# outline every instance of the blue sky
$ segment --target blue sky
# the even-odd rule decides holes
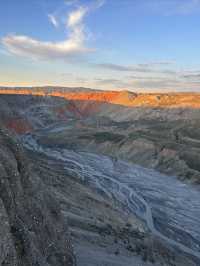
[[[199,30],[200,20],[200,0],[28,0],[20,0],[16,1],[8,0],[1,3],[0,16],[0,85],[7,86],[54,85],[67,86],[83,86],[102,89],[126,89],[136,91],[199,91],[200,86],[200,34]]]

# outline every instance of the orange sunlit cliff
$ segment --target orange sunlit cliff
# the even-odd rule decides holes
[[[139,93],[135,93],[127,91],[91,91],[93,90],[82,92],[70,92],[58,89],[48,91],[42,88],[38,89],[22,88],[23,89],[9,88],[0,89],[0,94],[12,94],[27,95],[48,96],[52,96],[61,97],[70,100],[91,101],[104,102],[113,104],[117,104],[125,106],[134,107],[138,106],[155,107],[181,107],[196,108],[200,108],[200,93]]]

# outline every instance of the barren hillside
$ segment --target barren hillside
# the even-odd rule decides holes
[[[57,124],[60,129],[56,131],[49,132],[48,135],[40,140],[42,143],[87,150],[109,155],[148,167],[153,168],[170,175],[175,175],[182,179],[189,180],[193,182],[199,182],[199,147],[200,139],[199,135],[200,113],[200,108],[196,107],[200,104],[199,94],[192,93],[172,94],[138,94],[127,92],[113,92],[87,91],[78,90],[75,92],[68,92],[62,93],[64,97],[39,97],[27,95],[23,97],[19,95],[11,96],[2,95],[0,99],[1,103],[1,112],[0,116],[6,127],[11,129],[18,133],[26,133],[42,127]],[[27,93],[40,94],[41,88],[33,90],[27,89]],[[22,93],[21,89],[16,89],[17,93]],[[114,103],[122,101],[124,105]],[[48,90],[43,88],[46,95]],[[133,106],[124,106],[129,104]],[[12,89],[9,93],[13,93]]]
[[[0,124],[13,134],[7,139],[2,138],[2,165],[7,171],[6,180],[12,177],[12,163],[16,163],[12,154],[5,152],[4,146],[10,141],[9,148],[15,156],[15,147],[21,146],[19,155],[17,154],[17,166],[13,168],[20,177],[19,195],[11,196],[18,192],[18,187],[11,185],[11,194],[1,194],[5,207],[5,216],[10,211],[20,217],[22,224],[13,218],[6,218],[9,224],[6,228],[6,241],[2,240],[2,251],[7,250],[5,244],[10,243],[8,254],[14,254],[13,261],[9,262],[6,252],[2,253],[2,258],[10,265],[16,261],[19,265],[31,265],[32,261],[37,261],[38,265],[71,265],[75,259],[78,266],[92,266],[96,265],[123,266],[137,265],[146,266],[159,265],[194,266],[198,265],[200,257],[198,250],[199,242],[199,228],[198,223],[194,217],[200,217],[199,208],[190,206],[198,206],[199,194],[190,186],[185,188],[182,183],[174,177],[168,177],[152,170],[143,168],[126,162],[133,162],[153,168],[160,168],[163,172],[170,169],[169,173],[180,173],[180,178],[192,178],[198,180],[188,165],[183,171],[181,164],[187,161],[179,162],[179,157],[172,152],[178,143],[175,127],[180,126],[189,127],[185,124],[185,116],[197,114],[198,108],[191,112],[185,109],[183,118],[181,112],[174,109],[168,110],[162,109],[131,107],[97,101],[69,100],[59,97],[49,97],[26,95],[0,95]],[[177,158],[177,162],[160,160],[158,165],[154,165],[154,160],[158,160],[162,153],[167,158]],[[158,150],[156,145],[165,145],[172,140],[171,148]],[[7,206],[7,201],[10,197],[18,207]],[[74,244],[75,258],[73,254],[70,241]],[[192,177],[184,175],[191,170]],[[180,229],[182,223],[186,226],[186,230]],[[113,118],[118,110],[118,119]],[[16,145],[11,139],[18,139]],[[24,242],[24,238],[29,240],[28,244]],[[5,164],[5,155],[9,165]],[[44,241],[50,245],[44,247]],[[185,202],[180,207],[178,202]],[[11,230],[13,223],[16,229]],[[190,194],[190,202],[186,196]],[[8,191],[6,186],[2,191]],[[173,208],[177,208],[176,215]],[[33,227],[36,222],[37,228]]]

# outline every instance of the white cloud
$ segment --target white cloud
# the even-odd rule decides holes
[[[16,55],[29,57],[33,59],[56,59],[69,60],[76,59],[81,56],[94,51],[93,49],[86,47],[85,43],[88,37],[86,33],[85,28],[83,21],[88,12],[94,9],[94,7],[83,7],[81,6],[74,10],[69,14],[68,14],[66,26],[69,33],[67,39],[63,41],[55,42],[47,42],[34,39],[28,36],[18,35],[8,35],[2,39],[2,43],[7,50],[11,53]],[[57,19],[52,15],[48,16],[53,25],[57,27],[58,23]],[[99,4],[96,8],[101,6]]]
[[[5,45],[9,52],[10,52],[17,55],[25,56],[38,59],[68,59],[72,57],[92,51],[91,49],[85,48],[82,44],[82,36],[77,32],[73,33],[72,34],[68,40],[61,42],[44,42],[36,40],[26,36],[18,36],[12,35],[8,36],[3,39],[3,44]]]
[[[59,24],[56,18],[53,14],[48,14],[49,21],[50,21],[53,26],[57,28],[59,25]]]
[[[75,10],[75,11],[70,13],[67,20],[67,26],[70,27],[76,27],[82,23],[82,21],[88,10],[88,8],[86,7],[80,7],[79,9]]]

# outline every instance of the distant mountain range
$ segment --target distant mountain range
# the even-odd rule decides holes
[[[89,88],[79,87],[60,87],[47,86],[43,87],[15,87],[11,88],[7,87],[0,87],[0,94],[19,94],[26,95],[49,96],[55,96],[64,98],[69,100],[92,101],[104,102],[109,103],[116,104],[133,107],[139,106],[152,107],[179,107],[200,108],[200,93],[191,92],[169,93],[137,93],[129,91],[116,91],[98,90],[94,90]]]

